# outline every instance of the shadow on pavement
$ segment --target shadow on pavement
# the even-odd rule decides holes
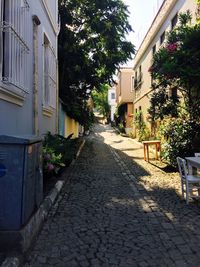
[[[107,125],[98,125],[98,131],[90,134],[80,156],[68,173],[71,182],[63,192],[62,198],[53,217],[48,220],[29,257],[29,266],[38,266],[41,259],[45,262],[46,266],[63,266],[67,267],[78,266],[132,267],[137,266],[200,266],[200,259],[199,255],[200,247],[200,215],[199,204],[193,203],[187,206],[185,202],[181,200],[174,174],[165,174],[150,164],[144,162],[138,149],[133,150],[135,154],[131,157],[119,149],[110,146],[101,134],[108,130],[111,144],[115,135]]]

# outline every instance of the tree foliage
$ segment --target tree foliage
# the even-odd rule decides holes
[[[200,130],[200,51],[200,24],[191,25],[191,16],[189,11],[180,15],[178,25],[173,31],[169,32],[165,45],[154,55],[153,64],[150,68],[150,70],[154,82],[153,87],[155,89],[151,100],[150,112],[152,116],[162,119],[161,132],[165,138],[165,142],[162,149],[163,157],[173,165],[176,165],[176,156],[187,156],[191,155],[200,148],[199,132]],[[182,98],[181,105],[176,105],[180,102],[174,102],[170,107],[169,102],[168,91],[173,88],[177,89]],[[171,113],[176,110],[175,114]]]
[[[173,118],[169,117],[164,119],[163,123],[160,128],[160,133],[164,136],[165,140],[166,140],[162,146],[162,155],[163,159],[167,160],[172,166],[176,166],[176,158],[179,156],[184,157],[189,156],[193,156],[195,152],[200,150],[199,138],[200,124],[192,120],[190,120],[186,114],[186,116],[182,114],[177,118]]]
[[[189,12],[181,14],[179,20],[180,23],[179,26],[169,33],[167,38],[166,45],[159,50],[154,56],[153,60],[153,64],[150,69],[150,71],[154,80],[154,88],[163,90],[167,90],[170,88],[177,88],[182,95],[184,99],[185,108],[190,115],[190,119],[197,119],[200,115],[200,111],[199,107],[200,103],[200,35],[200,24],[193,25],[195,26],[190,25],[191,16]]]
[[[98,93],[98,91],[93,91],[92,94],[92,98],[94,103],[94,107],[105,117],[103,118],[109,118],[110,112],[110,107],[108,101],[108,92],[109,86],[107,85],[102,85],[101,89]]]
[[[196,0],[197,6],[196,15],[197,23],[200,23],[200,0]]]
[[[120,64],[125,63],[131,56],[134,51],[134,46],[125,39],[125,35],[132,30],[128,22],[128,9],[121,0],[59,0],[59,9],[61,20],[61,27],[59,37],[59,70],[60,96],[65,105],[64,107],[68,115],[80,121],[85,108],[85,101],[90,96],[92,89],[100,90],[102,84],[111,82],[113,75]]]
[[[162,120],[163,120],[165,116],[169,116],[176,117],[178,116],[178,110],[179,98],[176,96],[169,96],[168,92],[165,89],[161,88],[159,89],[154,90],[151,96],[150,103],[150,109],[149,107],[148,112],[150,115],[151,121],[153,122],[159,119]]]

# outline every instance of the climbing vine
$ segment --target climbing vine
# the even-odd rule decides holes
[[[150,136],[150,132],[145,123],[144,120],[142,111],[141,111],[134,113],[134,119],[136,128],[138,135],[138,139],[139,141],[143,141],[149,139]]]

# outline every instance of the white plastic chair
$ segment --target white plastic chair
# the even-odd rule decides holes
[[[186,163],[185,159],[178,157],[177,156],[177,160],[179,171],[180,176],[181,180],[182,196],[183,200],[184,198],[184,192],[186,195],[186,202],[188,205],[189,201],[189,197],[195,198],[199,198],[200,196],[200,177],[196,177],[198,176],[188,174],[188,169],[187,171]]]
[[[200,153],[194,153],[195,157],[200,157]]]

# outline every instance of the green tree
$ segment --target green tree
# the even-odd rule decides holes
[[[196,0],[197,6],[196,15],[197,23],[200,23],[200,0]]]
[[[126,5],[120,0],[59,0],[59,9],[61,21],[61,27],[59,37],[59,70],[60,96],[64,104],[64,107],[68,115],[81,122],[81,117],[85,109],[85,103],[94,88],[98,91],[103,84],[112,82],[113,76],[119,65],[124,63],[131,57],[134,52],[134,47],[130,42],[126,41],[125,35],[132,30],[128,22],[128,10]]]
[[[109,86],[107,85],[102,85],[101,89],[98,93],[98,91],[93,91],[92,94],[92,98],[94,103],[94,107],[96,107],[99,112],[105,117],[103,118],[109,118],[110,112],[110,107],[108,101],[108,92]]]

